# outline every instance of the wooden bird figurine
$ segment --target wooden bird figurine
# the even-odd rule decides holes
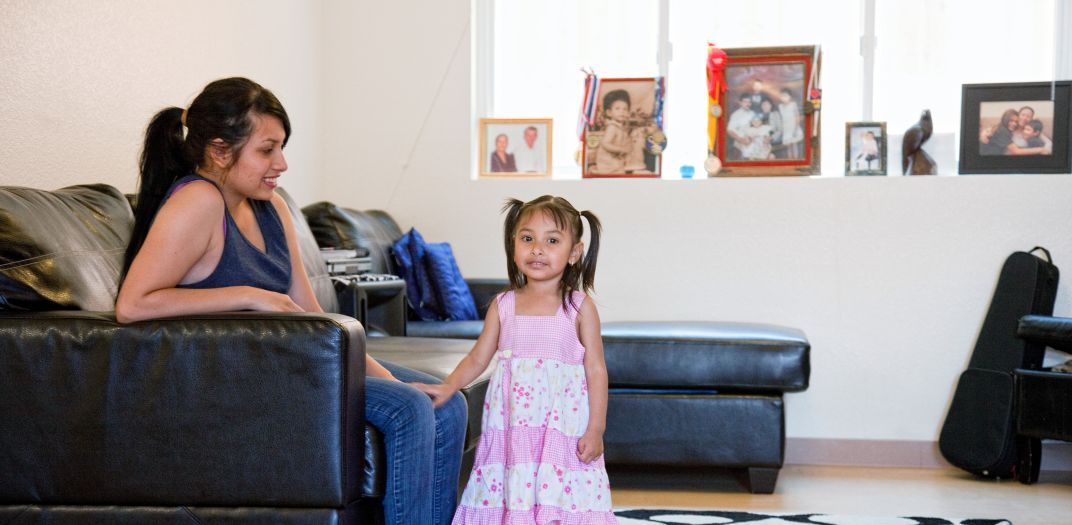
[[[937,166],[934,160],[921,146],[929,139],[933,130],[933,123],[930,111],[925,109],[922,113],[919,121],[913,125],[904,133],[902,147],[902,167],[904,175],[933,175],[937,173]]]

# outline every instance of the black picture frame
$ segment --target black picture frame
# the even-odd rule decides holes
[[[1072,81],[1015,83],[967,84],[962,86],[962,99],[959,174],[1067,174],[1072,172],[1072,156],[1069,151],[1072,128],[1070,105],[1072,98]],[[1019,110],[1025,106],[1052,107],[1052,114],[1047,115],[1048,111],[1041,111],[1034,116],[1042,122],[1045,118],[1043,136],[1039,140],[1049,139],[1052,146],[1050,153],[1021,155],[1010,153],[1008,149],[1001,149],[1002,140],[990,145],[989,136],[1000,128],[1001,114],[995,123],[993,114],[996,109],[1002,109],[1002,102],[1008,102],[1010,109]]]

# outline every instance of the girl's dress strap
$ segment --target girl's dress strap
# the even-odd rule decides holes
[[[515,292],[512,290],[500,293],[496,298],[498,314],[499,319],[501,324],[505,320],[513,317],[515,308]]]

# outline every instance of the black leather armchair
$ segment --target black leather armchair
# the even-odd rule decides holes
[[[22,188],[0,189],[0,523],[373,523],[380,506],[370,469],[361,467],[368,437],[363,420],[365,334],[356,320],[333,314],[242,313],[195,316],[119,325],[111,312],[132,217],[127,199],[112,187],[91,184],[52,192]]]
[[[1041,368],[1036,370],[1019,369],[1014,372],[1016,383],[1017,433],[1020,440],[1018,477],[1021,482],[1029,484],[1038,480],[1041,463],[1041,439],[1055,439],[1072,441],[1072,374],[1056,372]],[[1032,315],[1020,318],[1017,334],[1020,338],[1072,354],[1072,318]]]

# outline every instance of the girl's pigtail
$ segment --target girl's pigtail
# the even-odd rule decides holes
[[[161,111],[154,116],[145,133],[145,138],[140,160],[140,177],[138,191],[134,205],[134,226],[124,259],[123,275],[124,277],[134,258],[142,246],[155,216],[169,189],[173,182],[193,169],[183,154],[184,141],[182,116],[184,109],[172,107]]]
[[[597,217],[590,211],[586,210],[579,214],[588,220],[590,231],[589,235],[590,241],[582,262],[580,270],[581,276],[581,288],[586,293],[591,293],[594,289],[594,280],[600,242],[601,228],[601,224]]]
[[[506,217],[504,225],[504,243],[507,265],[507,273],[510,284],[510,289],[517,289],[522,288],[525,284],[524,276],[519,270],[513,256],[514,248],[514,234],[520,214],[522,208],[525,203],[515,198],[511,198],[506,200],[504,205],[501,211],[506,213]]]

